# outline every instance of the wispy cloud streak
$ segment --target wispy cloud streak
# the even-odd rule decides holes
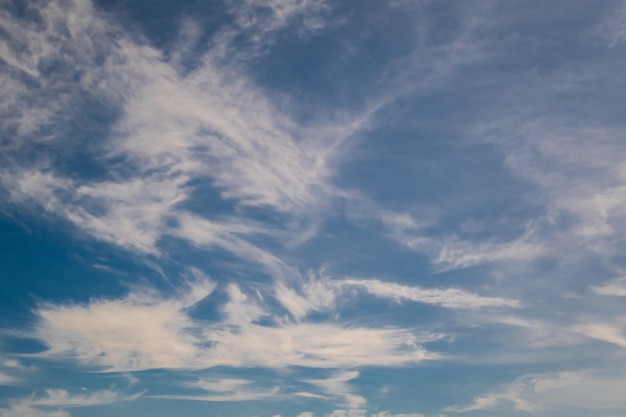
[[[49,349],[36,355],[43,358],[72,360],[84,365],[117,372],[164,368],[175,369],[204,369],[218,366],[284,368],[295,366],[318,368],[348,368],[365,365],[394,366],[436,358],[437,354],[428,351],[420,344],[436,339],[437,335],[419,334],[410,329],[395,327],[359,327],[330,323],[286,323],[269,311],[261,299],[243,293],[237,285],[231,284],[227,289],[229,300],[221,306],[222,319],[216,322],[193,319],[186,311],[211,294],[215,285],[208,281],[198,281],[176,297],[166,298],[150,289],[136,290],[121,300],[94,300],[86,305],[42,304],[37,311],[38,321],[32,335],[47,345]],[[272,324],[262,324],[260,319],[271,319]]]

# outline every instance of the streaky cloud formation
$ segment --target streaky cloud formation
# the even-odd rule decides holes
[[[446,411],[458,413],[464,413],[476,410],[487,410],[496,408],[503,402],[510,402],[516,410],[531,412],[540,411],[552,406],[564,406],[580,408],[584,410],[594,409],[609,410],[622,407],[624,402],[619,388],[623,382],[620,377],[605,375],[599,375],[587,369],[575,372],[566,372],[536,375],[526,375],[507,385],[503,391],[489,394],[476,398],[472,404],[466,407],[449,407]]]
[[[89,0],[8,0],[0,9],[0,276],[0,417],[163,416],[385,417],[623,415],[626,271],[626,157],[623,93],[626,86],[626,2],[609,0],[450,2],[423,1],[233,0],[138,2]]]
[[[356,290],[360,290],[373,296],[398,302],[407,301],[442,306],[447,308],[468,309],[491,307],[519,307],[519,301],[495,297],[484,297],[455,288],[441,289],[426,289],[414,286],[408,286],[377,279],[358,279],[352,278],[340,279],[316,278],[313,274],[309,274],[308,278],[302,283],[300,292],[281,283],[277,285],[275,295],[282,305],[297,319],[304,317],[314,311],[327,311],[336,307],[336,300],[346,293]]]
[[[203,369],[221,366],[282,368],[292,366],[305,366],[323,368],[347,368],[364,364],[395,366],[439,357],[418,344],[438,339],[437,334],[415,333],[411,328],[373,327],[355,327],[332,323],[291,323],[271,314],[260,298],[243,293],[235,283],[227,286],[228,301],[220,306],[222,318],[215,322],[194,319],[189,312],[201,301],[209,297],[215,287],[215,283],[205,280],[190,284],[188,289],[173,298],[167,298],[152,289],[137,289],[120,300],[92,300],[86,305],[42,304],[37,311],[38,321],[31,336],[43,342],[49,349],[37,355],[51,359],[69,359],[110,372],[124,372],[153,369]],[[261,324],[261,319],[273,317],[272,324]]]
[[[70,408],[106,405],[118,402],[135,400],[143,393],[128,395],[122,395],[118,392],[108,390],[104,390],[78,394],[71,394],[67,391],[62,389],[44,389],[44,395],[38,396],[32,396],[12,403],[9,408],[2,411],[2,415],[10,417],[17,416],[39,417],[43,416],[63,417],[71,415],[63,408]]]
[[[214,402],[245,401],[256,400],[274,396],[279,392],[277,387],[265,391],[247,390],[249,385],[253,384],[254,381],[243,379],[226,378],[218,380],[206,380],[202,379],[189,384],[188,387],[201,390],[207,392],[207,394],[193,395],[163,395],[157,396],[154,398],[204,401]]]
[[[116,25],[95,15],[89,2],[82,2],[80,7],[68,9],[72,36],[68,41],[68,47],[84,52],[75,56],[75,66],[83,70],[81,77],[87,85],[78,85],[89,94],[102,94],[104,100],[121,103],[119,119],[113,127],[114,135],[110,142],[102,145],[106,166],[118,173],[117,178],[103,177],[84,183],[50,172],[46,161],[28,170],[4,171],[3,182],[16,202],[35,202],[53,214],[64,218],[91,235],[124,248],[153,253],[160,237],[165,234],[181,234],[181,230],[168,231],[168,224],[185,214],[176,207],[191,197],[192,189],[187,184],[194,178],[210,178],[225,199],[232,199],[243,206],[265,206],[291,213],[297,208],[314,206],[323,195],[331,192],[329,161],[338,145],[364,124],[358,117],[337,125],[317,126],[313,129],[298,126],[283,115],[242,76],[234,77],[239,68],[222,62],[210,51],[202,60],[202,64],[197,70],[182,74],[177,62],[165,62],[160,51],[128,38]],[[53,41],[62,36],[63,25],[69,25],[55,3],[39,11],[49,27],[43,36],[30,29],[14,28],[17,36],[31,49],[39,48],[48,60],[60,59],[63,55],[55,49]],[[300,6],[283,7],[281,3],[262,32],[273,32],[292,15],[297,15]],[[49,112],[62,113],[65,109],[52,93]],[[94,66],[93,61],[100,58],[99,53],[107,57],[105,66]],[[37,66],[39,57],[26,56],[32,66]],[[94,37],[101,41],[95,51],[90,39]],[[125,167],[122,171],[118,161],[123,160]],[[23,83],[19,89],[29,89]],[[20,83],[10,78],[9,83]],[[110,32],[118,36],[107,37]]]

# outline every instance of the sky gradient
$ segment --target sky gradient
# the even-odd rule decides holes
[[[626,405],[626,2],[609,0],[500,1],[240,0],[5,0],[0,7],[0,417],[164,417],[168,416],[275,417],[624,417]]]

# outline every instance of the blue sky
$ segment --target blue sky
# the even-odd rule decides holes
[[[164,0],[160,1],[8,0],[0,10],[0,417],[166,416],[289,417],[622,416],[626,414],[626,136],[626,2],[613,0],[497,1]]]

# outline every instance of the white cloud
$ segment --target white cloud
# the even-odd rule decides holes
[[[122,182],[105,182],[97,184],[83,185],[75,181],[57,176],[53,173],[34,170],[23,170],[14,176],[5,173],[0,178],[8,189],[11,197],[17,203],[38,203],[51,214],[60,215],[86,232],[104,241],[118,245],[124,248],[138,250],[144,252],[155,252],[157,241],[167,228],[165,224],[169,217],[173,216],[172,212],[175,205],[186,198],[183,178],[175,178],[171,181],[163,180],[159,175]]]
[[[346,405],[352,409],[358,409],[365,405],[367,401],[364,397],[354,394],[354,389],[347,383],[350,381],[358,378],[359,374],[357,371],[344,371],[335,373],[333,376],[322,379],[308,379],[304,381],[310,384],[318,386],[322,391],[331,396],[336,396],[343,397]]]
[[[299,397],[308,398],[320,399],[324,400],[328,400],[328,397],[324,395],[307,392],[303,391],[298,391],[300,392],[296,392],[292,395],[295,395]]]
[[[328,7],[325,0],[240,0],[234,1],[230,0],[230,7],[237,16],[237,22],[239,29],[248,34],[256,44],[256,48],[266,48],[274,33],[294,23],[301,26],[297,33],[302,36],[320,29],[326,24],[321,15]],[[259,18],[264,11],[270,11],[269,17]]]
[[[207,322],[191,318],[187,310],[212,292],[215,284],[205,281],[191,283],[187,290],[167,298],[152,290],[141,288],[136,289],[124,298],[113,300],[93,300],[85,305],[42,304],[36,312],[38,318],[33,335],[49,347],[38,356],[56,359],[71,359],[85,365],[101,367],[108,371],[128,371],[159,368],[202,369],[219,366],[284,368],[295,366],[343,369],[366,365],[395,366],[438,358],[437,354],[426,351],[420,344],[437,339],[436,335],[426,333],[418,334],[409,329],[385,327],[358,327],[329,323],[288,323],[270,313],[262,299],[245,294],[238,286],[231,284],[227,289],[229,300],[221,306],[222,318],[215,322]],[[263,317],[272,324],[260,324]]]
[[[514,240],[502,242],[462,240],[455,236],[451,236],[444,238],[434,238],[417,235],[410,235],[400,236],[401,242],[410,248],[428,255],[432,263],[438,271],[443,271],[506,261],[519,261],[524,262],[541,256],[545,252],[545,247],[541,241],[533,239],[531,230],[524,235]]]
[[[21,362],[15,359],[4,358],[4,360],[0,355],[0,386],[5,385],[21,385],[24,381],[24,374],[28,372],[32,372],[36,368],[24,366]]]
[[[378,297],[392,299],[398,301],[409,301],[442,306],[448,308],[452,308],[471,309],[489,307],[517,307],[521,304],[516,300],[507,299],[498,297],[484,297],[455,288],[443,289],[426,289],[415,286],[409,286],[373,279],[368,280],[358,279],[347,279],[336,283],[341,286],[361,288],[369,293]]]
[[[87,305],[65,305],[43,304],[36,311],[38,321],[35,329],[34,336],[45,342],[49,349],[41,355],[52,358],[73,358],[86,365],[101,366],[113,371],[128,371],[142,369],[188,367],[195,356],[197,339],[188,331],[193,327],[193,323],[186,314],[186,310],[211,293],[215,285],[208,281],[199,281],[191,286],[176,298],[164,298],[152,291],[137,291],[120,300],[93,300]]]
[[[272,236],[276,232],[261,225],[248,222],[238,219],[222,219],[218,221],[212,221],[187,213],[180,213],[176,218],[178,225],[176,229],[172,231],[172,235],[179,237],[198,247],[207,249],[220,248],[234,254],[247,261],[252,261],[266,269],[272,276],[277,278],[290,273],[290,269],[281,259],[269,252],[247,241],[242,237],[263,234]]]
[[[15,382],[15,378],[12,376],[0,371],[0,385],[6,385],[11,384]]]
[[[204,394],[190,395],[156,395],[151,398],[173,399],[212,402],[218,401],[222,402],[229,401],[251,401],[274,396],[280,391],[278,387],[258,389],[254,387],[255,382],[251,380],[236,378],[226,378],[218,380],[210,380],[202,379],[186,385],[189,388],[202,390],[208,392]]]
[[[611,281],[605,285],[599,286],[593,286],[591,287],[594,292],[601,295],[612,296],[626,296],[626,278],[620,278]]]
[[[239,30],[266,41],[274,32],[295,22],[313,28],[312,18],[326,7],[322,1],[282,1],[261,2],[248,0],[231,5],[240,29],[226,28],[216,37],[220,42],[209,48],[199,67],[183,74],[175,60],[166,62],[161,52],[94,11],[90,1],[70,3],[52,2],[38,11],[46,25],[22,24],[5,12],[1,21],[24,46],[15,58],[18,49],[3,45],[5,58],[44,83],[51,81],[37,71],[40,62],[65,57],[58,49],[59,42],[70,49],[75,68],[79,69],[81,80],[56,78],[45,98],[25,80],[2,73],[2,81],[15,93],[6,106],[5,113],[18,112],[14,124],[26,126],[22,130],[31,132],[54,124],[55,132],[63,132],[69,104],[58,97],[67,97],[70,103],[85,95],[92,96],[119,108],[121,114],[109,138],[98,138],[97,163],[105,165],[110,176],[78,180],[57,171],[42,153],[34,166],[25,165],[17,152],[6,153],[8,160],[0,179],[16,204],[37,203],[51,214],[66,219],[92,236],[125,248],[147,253],[158,253],[158,240],[165,235],[183,237],[193,243],[199,238],[189,227],[176,228],[176,220],[216,223],[185,212],[180,205],[195,195],[190,180],[199,179],[212,182],[224,198],[243,206],[258,206],[291,214],[314,212],[335,192],[330,182],[341,143],[368,124],[371,108],[363,113],[305,126],[295,123],[271,101],[266,92],[253,85],[236,59],[237,51],[227,38]],[[63,149],[71,138],[53,138],[48,144],[54,148]],[[43,109],[22,105],[32,100],[47,103]],[[14,146],[28,148],[34,139],[25,137]],[[229,240],[224,246],[231,249],[238,247]],[[262,8],[272,13],[259,13]]]
[[[66,408],[79,407],[84,407],[98,405],[109,404],[117,402],[133,400],[142,395],[140,394],[127,395],[116,391],[108,390],[103,390],[77,394],[72,394],[63,389],[45,389],[45,396],[33,398],[27,401],[30,406],[55,407],[62,407]]]
[[[360,409],[337,409],[326,415],[326,417],[366,417],[366,410]]]
[[[49,126],[62,117],[63,107],[70,105],[71,95],[79,90],[78,86],[57,73],[49,79],[45,79],[40,71],[42,66],[52,62],[67,64],[80,71],[88,61],[100,52],[100,38],[91,36],[95,33],[103,33],[105,28],[94,18],[90,2],[77,2],[67,9],[63,8],[58,2],[50,2],[45,5],[24,5],[29,12],[40,17],[35,21],[25,22],[14,18],[6,8],[0,12],[0,26],[7,35],[0,40],[0,57],[8,66],[10,70],[0,72],[0,84],[6,94],[0,108],[4,124],[0,127],[9,131],[14,128],[18,135],[7,135],[12,146],[22,146],[24,140],[33,140],[33,133],[40,133],[39,141],[55,136],[41,129]],[[76,49],[78,37],[88,44]],[[59,54],[61,49],[65,55]],[[41,89],[35,85],[42,85]]]
[[[222,379],[201,379],[193,383],[189,384],[189,386],[202,389],[206,391],[217,392],[226,392],[233,391],[242,386],[248,385],[254,381],[246,379],[238,378],[224,378]]]
[[[504,153],[506,163],[513,173],[530,180],[538,186],[546,200],[546,217],[551,223],[546,223],[545,238],[553,240],[552,245],[558,242],[559,247],[567,246],[570,241],[561,238],[565,232],[582,247],[592,248],[596,245],[610,243],[610,238],[626,228],[626,189],[623,185],[625,170],[623,161],[626,154],[621,145],[621,127],[588,125],[572,127],[566,117],[543,118],[519,120],[514,117],[497,123],[490,123],[477,127],[473,135],[480,136],[482,140],[493,141]],[[570,219],[565,230],[557,230],[556,223],[565,216]]]
[[[0,416],[3,417],[72,417],[67,411],[61,410],[55,410],[53,411],[36,409],[22,404],[18,404],[6,409],[0,409]]]
[[[300,143],[293,139],[295,135],[310,135],[314,132],[297,132],[298,128],[284,116],[240,74],[238,80],[224,79],[224,68],[217,68],[210,60],[206,60],[202,68],[183,79],[176,79],[177,75],[171,68],[163,67],[165,77],[155,74],[155,79],[144,80],[141,94],[128,98],[126,116],[117,126],[122,138],[112,151],[134,158],[146,170],[165,166],[192,176],[210,176],[221,190],[224,198],[233,199],[244,205],[267,206],[283,211],[290,211],[314,204],[320,195],[317,190],[324,192],[330,171],[325,163],[333,147],[331,142],[310,140]],[[151,65],[165,65],[151,62],[140,62],[148,72]],[[229,76],[233,77],[235,69],[229,69]]]
[[[427,210],[421,216],[421,221],[416,221],[409,213],[396,213],[386,210],[375,210],[369,207],[369,211],[374,211],[389,231],[392,238],[402,245],[427,256],[437,272],[441,272],[487,264],[495,264],[503,262],[526,262],[537,258],[545,254],[548,249],[539,237],[537,232],[539,228],[535,221],[526,224],[524,232],[515,237],[505,240],[499,239],[495,236],[481,239],[464,239],[454,234],[449,233],[443,236],[426,234],[424,230],[438,223],[437,217]],[[470,218],[460,224],[460,228],[470,233],[476,232],[478,228],[484,227],[476,219]],[[368,210],[361,207],[361,211]]]
[[[65,124],[61,117],[85,90],[120,108],[120,116],[110,137],[100,144],[99,159],[110,174],[94,179],[78,179],[55,168],[48,160],[28,167],[16,158],[0,172],[0,181],[16,204],[30,205],[33,200],[50,214],[66,220],[95,238],[138,252],[158,254],[161,238],[171,235],[206,249],[219,248],[264,265],[273,276],[284,278],[289,268],[275,255],[251,243],[250,236],[278,236],[275,230],[237,218],[205,218],[187,211],[184,203],[196,197],[195,180],[211,182],[225,198],[237,205],[239,216],[251,207],[273,210],[278,218],[316,215],[334,195],[347,196],[333,188],[333,177],[342,146],[352,134],[366,128],[379,103],[360,113],[304,125],[297,124],[264,90],[255,86],[238,61],[245,54],[230,50],[229,41],[212,46],[196,68],[184,73],[179,68],[184,53],[167,62],[161,52],[91,10],[91,2],[52,2],[41,8],[43,25],[20,26],[7,12],[1,12],[0,25],[20,44],[0,43],[0,55],[12,72],[0,78],[4,99],[0,113],[22,142],[32,141],[35,132]],[[213,291],[213,284],[201,278],[187,291],[168,297],[138,288],[122,299],[94,300],[84,304],[43,304],[38,307],[34,334],[50,348],[40,356],[73,360],[114,372],[158,368],[199,369],[218,366],[283,368],[293,366],[351,369],[362,366],[400,366],[438,357],[420,345],[438,337],[404,328],[305,322],[309,312],[334,310],[339,296],[365,293],[388,300],[419,303],[466,310],[495,307],[519,307],[522,302],[495,296],[483,296],[456,288],[433,289],[399,284],[376,279],[308,280],[291,287],[289,279],[281,279],[272,287],[273,295],[296,321],[277,316],[259,296],[235,284],[226,287],[227,302],[220,304],[221,319],[209,322],[193,318],[189,310]],[[527,262],[574,245],[605,246],[607,237],[618,238],[626,230],[624,153],[620,150],[620,131],[602,128],[564,129],[549,121],[526,123],[506,120],[502,125],[476,129],[477,136],[495,143],[506,153],[507,167],[537,185],[547,195],[546,224],[564,215],[573,216],[563,235],[551,226],[539,231],[529,227],[527,233],[513,240],[466,241],[456,236],[425,238],[421,224],[409,215],[383,211],[382,220],[405,246],[428,255],[438,271],[491,263]],[[252,39],[258,54],[274,33],[296,24],[308,31],[320,28],[319,14],[326,7],[322,1],[271,0],[266,2],[246,0],[231,3],[237,29],[226,29],[217,36],[222,41],[240,30]],[[245,379],[201,380],[194,388],[207,391],[189,400],[226,401],[253,399],[276,394],[275,390],[260,391]],[[333,416],[363,416],[365,399],[350,392],[351,371],[312,384],[325,394],[300,393],[296,395],[327,398],[338,394],[353,410],[334,410]],[[540,385],[523,381],[500,392],[477,398],[475,404],[455,411],[494,407],[506,400],[519,410],[530,409],[526,397]],[[443,60],[421,60],[437,68],[436,76],[417,77],[412,69],[406,72],[426,83],[481,54],[461,36]],[[59,58],[58,45],[63,45],[71,66],[81,70],[80,82],[48,79],[40,64]],[[591,324],[577,327],[578,333],[624,347],[623,329],[618,325]],[[541,321],[507,317],[500,320],[524,329],[555,329]],[[592,289],[599,295],[624,295],[621,280]],[[65,146],[62,127],[47,139],[53,148]],[[35,92],[28,85],[34,78],[42,87]],[[48,397],[62,400],[62,392],[50,392]],[[24,408],[21,415],[44,411]],[[464,230],[479,230],[466,222]],[[96,55],[104,61],[95,69]],[[376,417],[392,416],[384,411]]]
[[[1,361],[1,366],[8,368],[16,368],[18,369],[23,367],[23,366],[18,360],[12,359],[5,359]]]
[[[336,298],[339,294],[339,288],[330,281],[323,277],[319,279],[310,271],[305,279],[301,279],[299,283],[299,288],[291,286],[284,282],[280,282],[276,283],[274,296],[292,315],[297,320],[301,319],[313,311],[326,311],[330,310],[334,307]]]
[[[258,304],[255,300],[251,300],[246,294],[244,294],[236,284],[230,284],[227,289],[229,300],[222,308],[222,311],[224,315],[224,321],[229,324],[236,326],[244,326],[256,322],[264,316],[268,315],[265,309]]]
[[[626,347],[626,337],[624,334],[623,326],[619,326],[602,323],[596,323],[592,324],[588,324],[575,326],[574,330],[578,331],[588,337],[617,345],[621,347]]]
[[[610,46],[613,47],[626,40],[626,2],[620,1],[622,2],[616,2],[615,8],[611,12],[607,19],[603,22],[599,28],[600,33],[608,38]]]
[[[483,395],[475,398],[473,403],[464,407],[449,407],[443,411],[461,413],[478,410],[505,410],[508,403],[516,410],[532,412],[539,412],[547,410],[570,409],[575,408],[583,410],[619,410],[626,406],[626,400],[623,395],[623,387],[626,380],[622,375],[603,373],[596,371],[587,370],[579,371],[526,375],[505,386],[502,390]]]
[[[349,368],[368,365],[395,366],[438,358],[436,354],[427,351],[416,343],[415,337],[410,331],[403,329],[356,327],[345,327],[340,325],[324,323],[304,323],[300,324],[286,324],[279,327],[272,327],[250,324],[236,331],[220,328],[206,332],[206,337],[216,345],[210,352],[210,359],[206,366],[226,365],[231,366],[261,366],[281,369],[291,366],[300,366],[316,368]],[[423,335],[426,341],[434,339],[429,335]]]
[[[288,286],[283,282],[279,282],[275,285],[274,294],[276,298],[292,315],[297,321],[314,311],[330,311],[336,308],[336,301],[340,296],[360,290],[380,298],[390,299],[396,302],[415,302],[457,309],[473,309],[495,307],[519,307],[520,303],[516,300],[497,297],[485,297],[456,288],[438,289],[428,289],[415,286],[404,285],[377,279],[358,279],[354,278],[332,279],[323,276],[319,279],[310,272],[306,278],[301,280],[298,286]],[[347,302],[345,297],[341,299],[343,303]]]
[[[475,398],[472,404],[464,407],[453,406],[444,408],[444,412],[453,412],[462,413],[479,410],[487,410],[496,408],[504,402],[512,404],[514,409],[524,411],[531,412],[536,410],[536,406],[525,399],[522,392],[525,389],[524,382],[515,382],[505,387],[504,390],[494,393],[489,393]]]
[[[394,414],[389,411],[384,411],[377,413],[371,414],[371,417],[426,417],[422,414],[418,413],[408,413]]]
[[[326,417],[387,417],[424,417],[424,415],[419,413],[405,413],[395,414],[389,411],[385,411],[374,413],[370,413],[368,414],[367,410],[361,409],[349,409],[345,410],[340,409],[334,410],[329,414],[326,415]]]
[[[11,402],[8,408],[0,409],[0,416],[5,417],[68,417],[71,415],[64,409],[68,408],[85,407],[110,404],[123,401],[131,401],[140,397],[143,393],[132,394],[130,395],[111,390],[103,390],[87,392],[79,394],[73,394],[63,389],[44,389],[44,395],[35,395],[15,401]]]

